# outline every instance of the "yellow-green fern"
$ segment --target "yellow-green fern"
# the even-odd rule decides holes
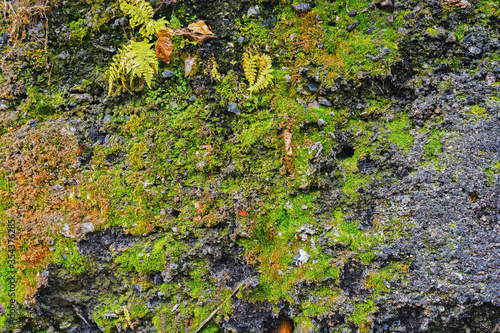
[[[107,74],[108,78],[109,88],[108,94],[112,93],[116,81],[120,80],[124,88],[129,91],[142,89],[143,84],[146,83],[150,87],[153,78],[158,69],[158,63],[155,52],[152,48],[153,44],[148,43],[147,41],[137,42],[131,41],[130,43],[122,47],[120,51],[113,59]]]
[[[272,71],[273,73],[272,65],[272,61],[270,57],[266,54],[262,54],[245,52],[243,56],[243,62],[242,62],[245,75],[249,83],[249,87],[248,90],[252,92],[257,91],[264,89],[269,85],[272,80]]]
[[[120,7],[125,14],[130,16],[130,24],[132,28],[137,26],[141,26],[139,32],[142,36],[147,38],[154,34],[158,33],[161,30],[165,29],[168,22],[163,18],[156,20],[153,19],[154,13],[152,6],[144,0],[120,0]]]

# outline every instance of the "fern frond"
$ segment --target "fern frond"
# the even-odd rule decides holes
[[[144,23],[141,27],[139,31],[139,32],[142,36],[147,38],[154,34],[156,34],[160,31],[166,29],[168,22],[168,21],[163,18],[158,19],[160,20],[151,20]]]
[[[258,61],[258,55],[255,55],[245,52],[243,56],[243,64],[244,72],[245,76],[248,81],[250,86],[251,86],[255,83],[255,79],[257,74],[257,70],[255,67],[256,61]]]
[[[142,36],[147,38],[161,30],[166,29],[166,26],[169,22],[163,18],[156,20],[153,19],[154,11],[152,7],[149,3],[144,0],[120,0],[120,7],[125,14],[130,16],[130,24],[132,28],[137,26],[141,26],[139,32]]]
[[[123,46],[119,53],[113,58],[110,68],[108,70],[108,77],[109,89],[108,94],[112,94],[115,81],[121,78],[122,86],[128,90],[136,90],[134,82],[138,80],[146,83],[150,87],[154,76],[158,70],[158,63],[155,52],[152,48],[153,44],[151,44],[146,41],[136,42],[131,40],[130,44]]]
[[[120,7],[125,14],[130,16],[130,24],[132,28],[144,24],[153,19],[154,12],[152,6],[144,0],[120,0]]]
[[[257,91],[264,89],[271,83],[272,79],[272,61],[269,55],[252,54],[245,52],[243,56],[243,62],[242,62],[245,75],[249,83],[249,87],[248,90],[252,92]]]

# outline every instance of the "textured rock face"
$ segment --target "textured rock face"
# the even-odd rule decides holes
[[[115,52],[132,38],[141,39],[116,2],[52,1],[49,7],[31,7],[26,22],[12,21],[25,7],[13,7],[0,26],[2,69],[0,96],[0,212],[2,247],[0,259],[0,329],[6,332],[190,332],[329,332],[497,332],[500,326],[500,23],[498,4],[487,1],[397,1],[342,3],[323,0],[292,4],[285,1],[152,1],[156,20],[165,17],[174,30],[201,18],[218,37],[200,45],[173,38],[174,48],[170,65],[161,62],[152,87],[136,82],[144,90],[107,96],[106,71]],[[252,92],[241,62],[244,51],[264,53],[272,59],[273,83],[262,91]],[[188,76],[184,72],[185,59],[197,59]],[[15,270],[9,270],[9,253],[15,253]]]

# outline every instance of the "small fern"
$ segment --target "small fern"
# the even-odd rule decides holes
[[[108,94],[112,94],[115,82],[120,79],[123,87],[124,88],[129,91],[138,90],[142,89],[143,84],[146,83],[150,88],[153,77],[158,70],[158,63],[155,51],[150,47],[154,46],[146,41],[139,42],[131,41],[130,43],[122,47],[120,51],[113,59],[107,74],[109,87]]]
[[[272,61],[269,55],[262,54],[245,52],[243,56],[243,60],[242,63],[245,75],[249,83],[249,88],[247,89],[251,92],[262,90],[266,88],[271,82],[273,78],[272,73],[273,72],[272,65]]]
[[[125,14],[130,16],[130,24],[133,29],[137,26],[141,26],[139,30],[140,35],[148,39],[151,35],[156,34],[161,30],[165,29],[168,22],[163,18],[156,20],[153,19],[154,13],[152,6],[144,0],[120,0],[120,7]]]

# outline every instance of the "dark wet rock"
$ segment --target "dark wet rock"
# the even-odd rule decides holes
[[[308,84],[308,88],[311,92],[315,92],[319,89],[312,83],[309,83],[311,84]]]
[[[305,13],[310,11],[310,4],[306,3],[300,3],[296,5],[292,5],[292,9],[297,13]]]
[[[359,25],[359,21],[354,21],[354,22],[347,26],[346,29],[350,32],[351,32]]]
[[[366,31],[365,32],[365,33],[370,34],[374,32],[375,30],[376,32],[376,27],[374,25],[370,25]]]
[[[163,279],[161,275],[160,274],[156,274],[154,277],[153,282],[155,285],[159,285],[163,284]]]
[[[123,230],[112,230],[110,231],[102,231],[89,233],[85,236],[85,240],[80,241],[77,245],[78,251],[81,255],[97,255],[100,257],[106,257],[105,253],[109,253],[111,251],[122,251],[131,247],[136,241],[136,237],[125,233]]]
[[[352,10],[347,13],[349,17],[353,17],[359,14],[358,13],[356,10]]]
[[[351,298],[355,297],[358,294],[364,289],[362,281],[363,270],[358,263],[350,259],[344,266],[341,271],[339,276],[340,288]]]
[[[89,132],[88,138],[90,142],[99,144],[103,144],[106,136],[106,133],[102,131],[98,128],[96,127],[92,127]]]
[[[270,303],[264,302],[249,302],[243,301],[236,297],[232,303],[233,308],[232,315],[229,319],[224,319],[224,326],[229,329],[237,333],[250,332],[254,331],[259,332],[271,331],[278,328],[281,322],[281,319],[279,315],[275,315],[273,309],[274,306]],[[287,306],[280,304],[278,308],[279,313],[286,313]]]

